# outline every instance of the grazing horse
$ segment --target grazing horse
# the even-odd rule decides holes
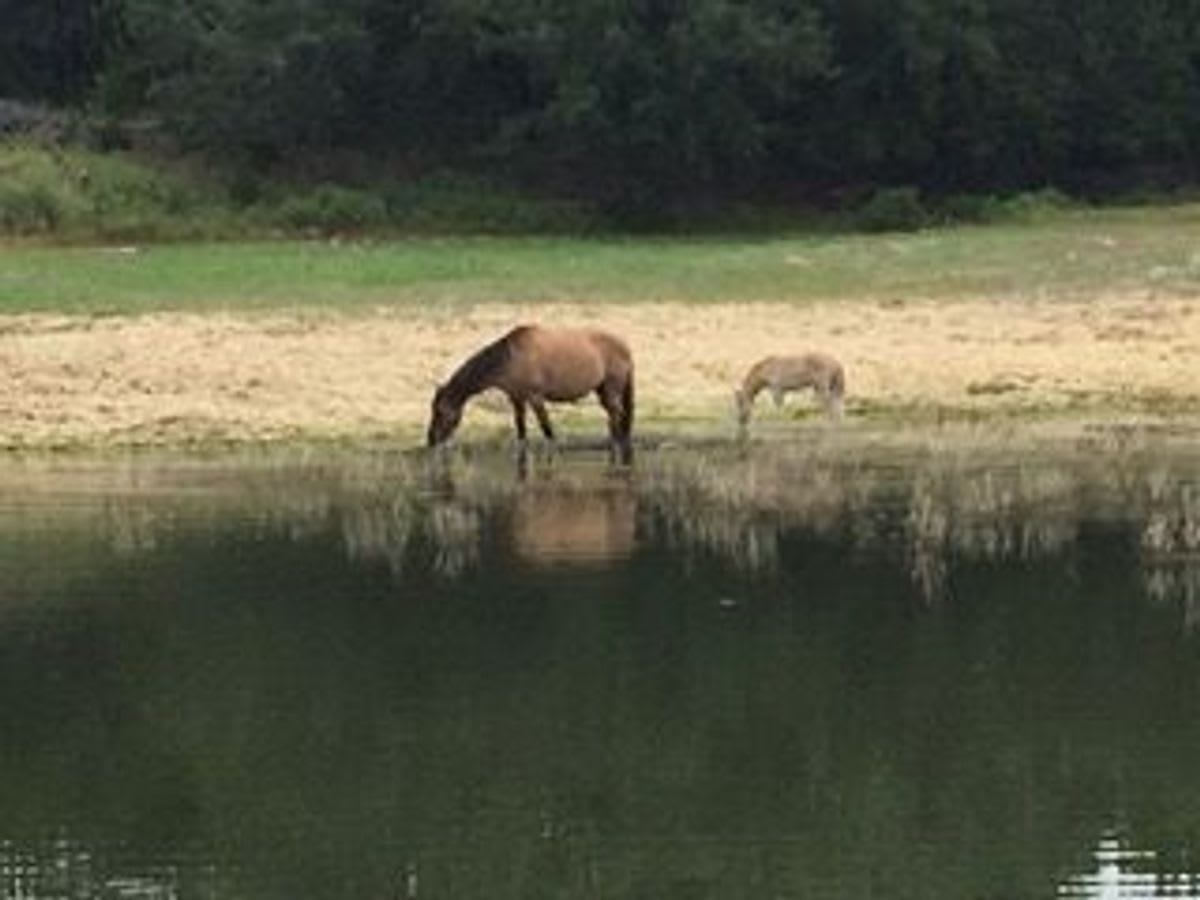
[[[446,441],[458,426],[466,400],[487,388],[497,388],[507,394],[512,405],[517,438],[523,445],[526,435],[526,406],[532,406],[544,436],[551,441],[555,436],[546,409],[545,403],[574,401],[594,391],[608,416],[612,451],[627,462],[631,456],[631,435],[634,412],[633,359],[625,342],[613,335],[596,329],[559,329],[523,324],[481,349],[462,363],[445,384],[439,386],[433,396],[427,438],[431,447]]]
[[[781,406],[787,392],[811,388],[831,418],[840,418],[845,388],[845,379],[842,365],[833,357],[820,353],[807,353],[799,355],[769,356],[754,364],[747,373],[741,386],[734,392],[739,425],[747,426],[756,395],[765,389],[770,391],[776,407]]]

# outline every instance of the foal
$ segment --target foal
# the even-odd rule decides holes
[[[739,425],[746,426],[749,422],[753,405],[759,392],[769,390],[776,406],[781,406],[786,393],[811,388],[831,419],[841,418],[845,386],[843,366],[831,356],[816,352],[797,355],[768,356],[753,365],[744,378],[741,386],[734,392]]]

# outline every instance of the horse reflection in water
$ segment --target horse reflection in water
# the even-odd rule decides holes
[[[433,395],[427,438],[429,447],[445,442],[459,426],[466,401],[488,388],[497,388],[507,395],[512,405],[517,438],[523,446],[526,438],[526,408],[532,407],[544,436],[553,442],[555,435],[546,408],[546,402],[571,402],[594,392],[607,414],[612,455],[624,462],[632,460],[631,436],[634,413],[633,359],[626,343],[615,335],[595,329],[555,329],[526,325],[517,327],[469,357]]]
[[[629,482],[623,480],[607,480],[600,484],[572,484],[554,481],[529,484],[514,500],[511,515],[512,548],[516,556],[526,561],[542,565],[569,563],[603,563],[628,557],[632,554],[636,541],[637,498]]]

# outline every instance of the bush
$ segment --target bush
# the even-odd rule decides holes
[[[44,234],[57,231],[73,217],[77,206],[74,195],[75,185],[72,179],[64,173],[60,157],[34,145],[17,142],[0,144],[0,231],[12,235]]]
[[[1037,220],[1073,207],[1075,202],[1066,195],[1055,189],[1044,189],[1036,191],[1019,193],[1006,197],[985,194],[976,195],[966,194],[948,196],[937,204],[937,219],[946,224],[962,223],[977,224],[1005,223],[1023,223]]]
[[[273,211],[267,211],[267,218],[284,227],[297,230],[327,233],[358,231],[383,225],[388,221],[388,207],[380,196],[365,191],[332,185],[323,185],[305,194],[284,199]]]
[[[1040,190],[1020,193],[999,201],[999,218],[1010,221],[1029,222],[1070,209],[1074,204],[1070,197],[1055,188],[1045,188]]]
[[[101,158],[87,166],[86,182],[82,187],[92,212],[98,220],[113,214],[150,219],[166,215],[183,214],[199,203],[199,193],[153,170],[112,158]]]
[[[0,185],[0,232],[11,235],[27,235],[47,233],[55,231],[63,217],[62,203],[50,188],[40,184],[26,185]]]
[[[922,201],[917,188],[905,186],[879,189],[853,213],[853,223],[858,229],[870,232],[903,231],[915,231],[929,224],[930,216]]]
[[[996,220],[1000,202],[996,197],[986,194],[955,194],[944,198],[936,205],[936,217],[942,224],[983,224]]]
[[[384,192],[390,223],[400,229],[422,232],[472,231],[490,233],[580,232],[590,228],[592,218],[575,203],[534,197],[478,179],[451,173],[439,173],[416,181],[391,184]]]
[[[190,174],[151,166],[125,155],[93,153],[75,149],[60,149],[19,142],[0,142],[0,232],[15,235],[46,235],[140,239],[210,236],[230,232],[230,217],[222,212],[229,206],[211,184]]]
[[[375,190],[326,183],[314,187],[275,183],[245,170],[224,178],[178,163],[149,163],[134,155],[120,152],[100,153],[71,148],[51,148],[30,142],[0,141],[0,234],[139,240],[225,237],[257,233],[330,234],[392,229],[416,233],[577,233],[591,229],[596,219],[572,202],[545,199],[475,178],[446,173],[404,182],[393,182]]]

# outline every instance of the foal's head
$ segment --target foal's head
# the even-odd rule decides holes
[[[431,404],[431,415],[427,433],[427,442],[430,447],[440,444],[449,438],[457,428],[461,420],[464,404],[448,396],[446,386],[442,385],[438,387],[434,394]]]

